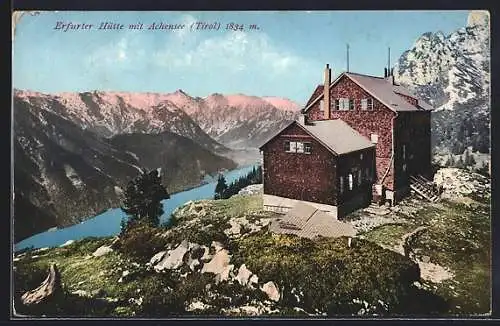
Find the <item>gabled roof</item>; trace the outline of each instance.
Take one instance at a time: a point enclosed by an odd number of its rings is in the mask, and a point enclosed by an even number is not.
[[[335,155],[341,155],[360,150],[370,148],[376,146],[368,139],[360,134],[345,122],[339,119],[333,120],[325,120],[310,122],[308,124],[304,124],[298,121],[294,121],[285,128],[276,134],[259,148],[260,149],[270,141],[280,134],[292,124],[296,124]]]
[[[340,75],[331,83],[330,87],[333,87],[343,76],[347,77],[375,98],[394,112],[407,111],[426,111],[433,110],[432,106],[420,99],[403,86],[399,85],[395,85],[391,82],[381,77],[371,76],[349,72],[345,72]],[[418,100],[418,104],[416,107],[397,94],[398,93],[412,97]],[[321,93],[313,101],[309,101],[303,111],[305,112],[321,98]]]
[[[324,86],[325,85],[318,85],[311,96],[306,105],[306,107],[312,102],[316,100],[316,99],[319,95],[323,94]]]

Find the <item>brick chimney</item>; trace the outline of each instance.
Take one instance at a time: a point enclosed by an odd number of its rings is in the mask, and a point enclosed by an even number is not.
[[[329,64],[326,64],[325,70],[324,81],[324,91],[323,98],[324,104],[323,102],[324,114],[324,119],[329,121],[330,117],[330,94],[331,74],[331,69],[329,68]]]

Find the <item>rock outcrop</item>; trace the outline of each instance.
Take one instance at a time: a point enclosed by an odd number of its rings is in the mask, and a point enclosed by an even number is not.
[[[261,287],[261,290],[267,294],[270,300],[277,301],[279,301],[280,297],[280,294],[278,288],[274,282],[270,281],[266,283]]]
[[[62,288],[60,276],[59,272],[56,265],[52,264],[49,269],[49,273],[46,279],[42,282],[40,286],[33,290],[27,292],[22,295],[21,300],[24,305],[35,305],[49,301],[52,298],[62,292]]]
[[[107,246],[102,246],[97,249],[96,249],[92,255],[94,257],[100,257],[106,255],[111,252],[113,252],[113,249],[111,247]]]

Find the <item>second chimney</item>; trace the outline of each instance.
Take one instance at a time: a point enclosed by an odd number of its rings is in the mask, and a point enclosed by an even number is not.
[[[324,91],[323,98],[324,104],[323,102],[324,115],[324,119],[329,121],[330,117],[330,94],[331,74],[331,69],[329,68],[329,64],[326,64],[324,80]]]

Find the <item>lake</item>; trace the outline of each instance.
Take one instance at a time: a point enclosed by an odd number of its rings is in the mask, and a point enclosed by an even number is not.
[[[15,244],[14,249],[16,251],[31,247],[35,248],[52,247],[60,246],[69,240],[79,240],[88,237],[98,237],[113,236],[119,233],[121,229],[121,221],[125,214],[120,208],[114,208],[82,222],[78,224],[65,228],[52,231],[47,231],[34,235]],[[214,195],[216,180],[210,183],[202,185],[198,187],[171,195],[170,199],[162,201],[164,209],[164,213],[161,217],[161,223],[168,221],[173,211],[178,207],[191,200],[212,199]],[[255,165],[251,165],[224,173],[227,184],[249,173]]]

